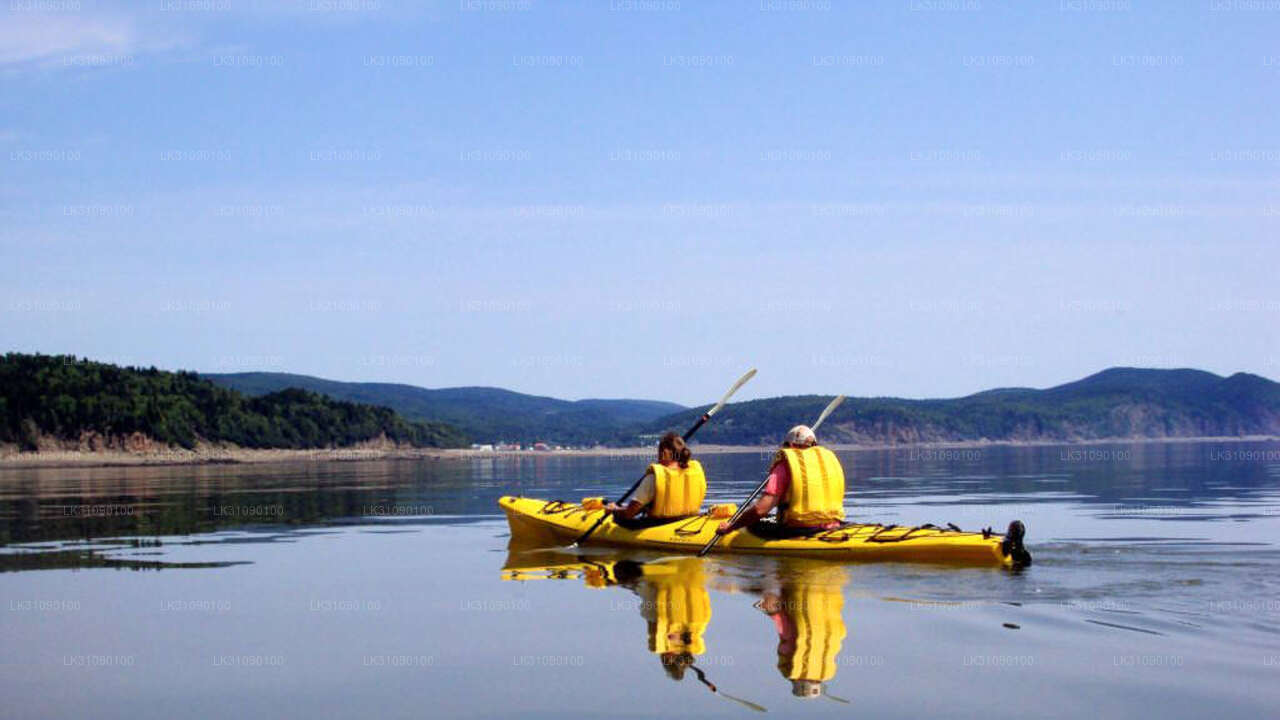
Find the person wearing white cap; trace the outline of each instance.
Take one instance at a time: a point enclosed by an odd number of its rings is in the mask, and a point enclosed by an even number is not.
[[[842,467],[834,453],[818,444],[814,431],[806,425],[797,425],[788,432],[780,450],[775,454],[769,477],[760,498],[734,522],[722,522],[715,532],[723,535],[742,527],[752,525],[777,509],[782,530],[789,535],[801,535],[841,526],[845,516],[843,508],[845,481]]]

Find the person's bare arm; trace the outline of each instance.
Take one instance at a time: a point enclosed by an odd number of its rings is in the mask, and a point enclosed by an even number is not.
[[[633,519],[645,506],[641,503],[635,500],[631,500],[625,508],[620,508],[615,504],[611,503],[615,515],[620,516],[625,519]]]
[[[726,521],[717,528],[717,533],[723,535],[758,521],[766,516],[776,508],[779,502],[779,497],[771,494],[762,494],[756,502],[741,515],[736,523],[731,524]]]
[[[642,511],[652,500],[654,490],[652,486],[654,481],[651,469],[642,480],[642,484],[637,490],[637,497],[630,500],[628,504],[624,507],[612,502],[608,503],[605,507],[605,511],[627,519],[632,519]]]

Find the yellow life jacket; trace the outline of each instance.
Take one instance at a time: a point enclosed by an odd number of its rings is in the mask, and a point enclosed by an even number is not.
[[[845,478],[841,464],[833,452],[821,446],[813,446],[805,449],[785,448],[778,451],[774,462],[785,460],[790,472],[791,481],[786,495],[782,514],[784,522],[791,525],[818,526],[831,522],[843,521],[845,517],[843,506],[845,487]]]
[[[833,678],[838,670],[837,658],[847,633],[842,616],[843,596],[840,586],[824,585],[804,585],[796,588],[784,589],[782,595],[784,609],[794,622],[796,629],[795,653],[790,657],[780,656],[778,668],[787,679],[825,682]]]
[[[674,573],[650,575],[647,567],[644,583],[649,584],[652,592],[646,594],[651,605],[643,610],[649,622],[649,650],[654,653],[687,653],[699,655],[705,652],[704,633],[711,617],[711,605],[700,563],[679,562]]]
[[[701,464],[695,460],[691,460],[686,468],[670,467],[657,463],[650,465],[655,481],[655,492],[653,501],[648,511],[650,517],[666,518],[682,517],[699,514],[706,493],[707,483]]]

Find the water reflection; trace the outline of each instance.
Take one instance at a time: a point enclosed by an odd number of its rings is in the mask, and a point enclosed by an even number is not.
[[[679,682],[691,667],[702,682],[707,683],[705,673],[695,666],[696,658],[706,652],[705,632],[711,619],[711,606],[702,559],[693,557],[645,562],[630,559],[594,560],[583,558],[578,562],[553,562],[542,564],[524,558],[529,554],[511,553],[503,569],[503,579],[510,580],[554,579],[581,578],[587,587],[596,589],[615,587],[627,589],[636,595],[635,607],[647,625],[647,649],[657,656],[668,677]]]
[[[826,692],[827,684],[837,676],[840,653],[847,634],[843,613],[848,570],[845,566],[816,560],[779,558],[769,563],[762,572],[745,576],[711,571],[705,559],[692,557],[658,559],[647,562],[591,556],[567,557],[554,551],[511,551],[502,570],[503,580],[582,580],[585,587],[595,589],[618,587],[636,594],[635,607],[646,623],[648,652],[656,654],[669,679],[680,681],[691,671],[711,691],[760,711],[762,706],[724,693],[713,683],[698,661],[707,651],[705,636],[713,615],[707,575],[714,573],[713,587],[721,593],[717,602],[742,602],[738,595],[757,598],[753,604],[776,634],[776,671],[795,697],[809,699],[822,697],[841,702],[848,702]],[[747,636],[756,634],[757,627],[740,627],[729,631]]]
[[[822,696],[825,683],[835,677],[837,670],[837,658],[847,633],[843,618],[843,587],[848,575],[844,567],[828,565],[802,565],[776,579],[776,586],[766,589],[755,606],[771,619],[778,634],[778,671],[791,682],[792,695],[808,698]]]

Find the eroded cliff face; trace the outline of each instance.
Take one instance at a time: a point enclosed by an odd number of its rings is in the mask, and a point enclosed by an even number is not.
[[[1280,436],[1280,413],[1266,413],[1252,420],[1233,418],[1219,419],[1172,411],[1154,404],[1129,403],[1117,406],[1095,422],[1029,420],[1017,423],[1006,433],[996,436],[967,433],[929,422],[906,422],[889,420],[840,422],[823,424],[822,433],[824,442],[842,444],[903,445],[937,443],[988,441],[1019,442],[1080,442],[1114,439],[1142,439],[1261,436]]]
[[[824,442],[829,442],[837,438],[842,442],[861,444],[911,444],[955,441],[960,439],[932,424],[911,424],[892,421],[877,421],[870,423],[843,423],[834,425],[828,424],[822,428]]]
[[[1088,439],[1111,437],[1157,438],[1206,437],[1226,437],[1256,435],[1280,435],[1280,414],[1267,411],[1253,413],[1248,417],[1232,414],[1222,414],[1212,417],[1202,413],[1176,411],[1150,403],[1125,403],[1110,409],[1105,424],[1080,428]]]

